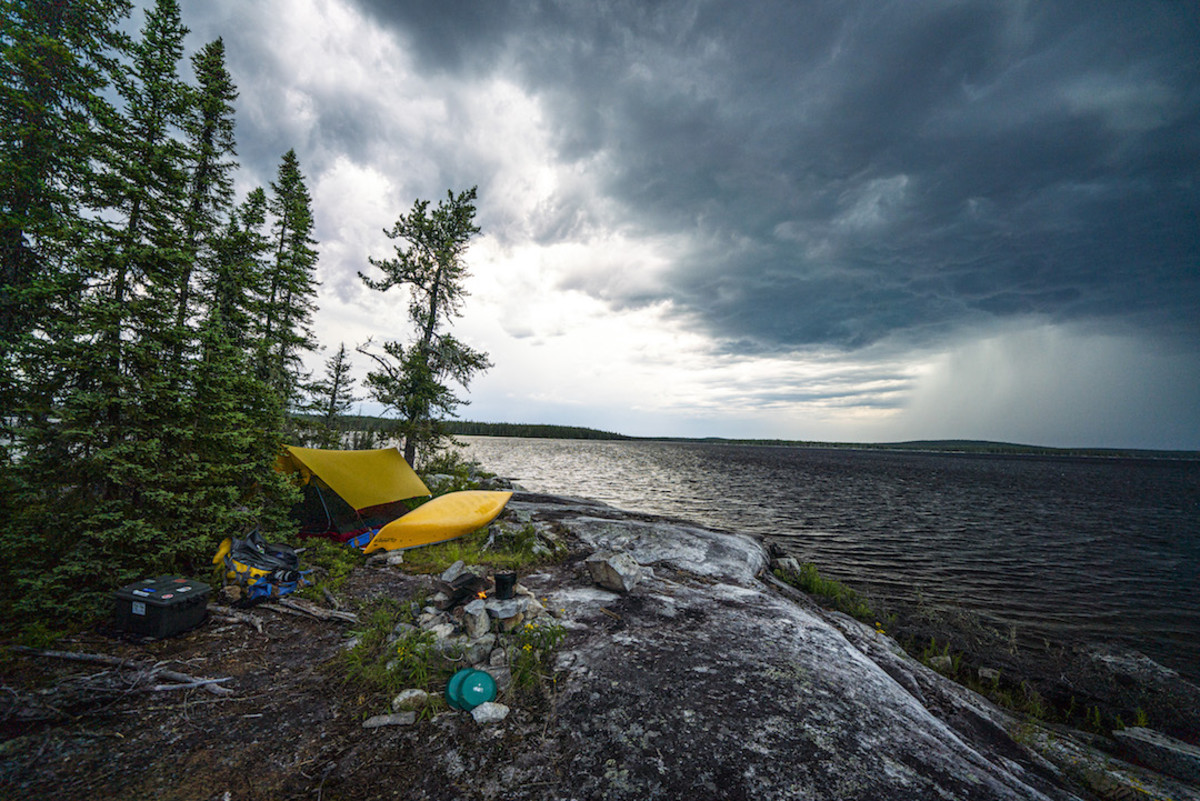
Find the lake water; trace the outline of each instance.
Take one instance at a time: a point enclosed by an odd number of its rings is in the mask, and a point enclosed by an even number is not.
[[[752,446],[699,443],[621,442],[464,437],[469,457],[530,491],[592,498],[626,509],[689,519],[712,527],[764,535],[827,574],[886,602],[923,603],[964,606],[1005,631],[1014,626],[1022,638],[1131,648],[1200,681],[1200,462],[1028,456],[1000,456]]]

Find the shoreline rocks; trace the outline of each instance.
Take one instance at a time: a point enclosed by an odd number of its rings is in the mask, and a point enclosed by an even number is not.
[[[909,656],[892,638],[847,616],[822,610],[804,596],[795,599],[773,586],[764,545],[747,535],[711,531],[688,523],[628,513],[579,499],[516,495],[512,510],[570,533],[578,567],[594,585],[539,583],[571,633],[557,657],[561,675],[549,736],[552,761],[568,766],[573,796],[590,798],[787,797],[835,798],[1073,799],[1084,786],[1049,749],[1037,750],[1014,740],[1012,733],[1034,725],[1000,709]],[[641,577],[633,584],[596,582],[593,566],[616,556]],[[1166,780],[1122,763],[1143,787],[1172,786]],[[1095,754],[1085,742],[1071,740],[1079,749]]]

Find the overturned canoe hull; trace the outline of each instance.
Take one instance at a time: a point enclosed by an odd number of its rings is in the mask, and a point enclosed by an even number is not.
[[[382,527],[372,540],[364,548],[364,552],[405,549],[450,540],[476,530],[494,520],[502,511],[513,492],[473,490],[449,493],[432,499],[416,509]]]

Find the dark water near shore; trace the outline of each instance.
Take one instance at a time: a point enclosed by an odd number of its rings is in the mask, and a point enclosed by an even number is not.
[[[769,536],[799,558],[816,563],[822,572],[887,603],[920,603],[963,607],[1022,639],[1137,650],[1195,680],[1200,680],[1200,462],[1025,456],[995,456],[674,443],[576,441],[465,437],[471,459],[533,491],[593,498],[626,509],[686,518],[714,527]]]

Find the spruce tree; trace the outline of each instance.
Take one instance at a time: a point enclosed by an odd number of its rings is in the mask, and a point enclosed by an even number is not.
[[[343,432],[342,419],[357,399],[353,392],[355,381],[351,374],[351,366],[344,343],[340,343],[338,351],[325,362],[325,373],[322,379],[311,384],[309,388],[311,400],[309,411],[316,415],[315,430],[312,439],[318,448],[336,448],[341,444]]]
[[[49,565],[16,581],[25,596],[47,589],[110,587],[150,570],[177,566],[174,542],[187,543],[188,559],[199,557],[185,529],[193,503],[186,455],[193,399],[175,389],[181,382],[163,357],[181,338],[175,326],[176,291],[186,260],[180,231],[186,206],[187,148],[175,135],[185,127],[192,94],[177,76],[185,30],[175,0],[160,0],[147,14],[140,38],[129,47],[129,59],[114,78],[122,108],[96,106],[98,135],[91,163],[100,171],[89,189],[88,203],[98,212],[92,219],[93,236],[69,256],[73,271],[89,280],[77,298],[76,311],[53,335],[38,339],[37,359],[51,367],[57,385],[37,396],[38,405],[22,433],[23,533],[38,552],[37,564]],[[52,530],[37,530],[48,520],[55,521]]]
[[[263,347],[259,361],[260,373],[277,392],[285,407],[291,410],[301,399],[301,390],[306,379],[301,360],[303,351],[315,351],[317,344],[311,330],[312,314],[315,310],[316,281],[315,270],[318,256],[312,236],[314,224],[310,198],[295,150],[289,150],[282,159],[268,204],[272,217],[271,234],[272,258],[265,281],[267,292],[263,308]]]
[[[471,238],[481,230],[474,224],[476,187],[456,195],[452,192],[430,212],[429,201],[417,200],[410,214],[400,216],[392,228],[385,231],[389,238],[398,240],[395,259],[368,259],[385,274],[381,281],[358,274],[369,287],[383,292],[397,286],[409,290],[409,314],[415,330],[413,343],[407,345],[394,341],[385,343],[383,355],[362,347],[359,350],[374,359],[378,369],[368,374],[366,382],[376,400],[400,414],[398,427],[405,441],[404,457],[413,464],[418,452],[432,452],[447,436],[440,422],[465,402],[454,395],[447,381],[466,387],[474,374],[491,366],[486,353],[474,350],[443,330],[460,315],[468,269],[463,259]]]
[[[46,391],[59,383],[40,378],[51,371],[39,353],[43,341],[65,335],[72,328],[68,316],[84,287],[72,260],[77,249],[86,248],[94,235],[95,219],[92,197],[96,189],[97,115],[106,116],[108,105],[103,95],[128,44],[117,28],[130,9],[126,0],[98,0],[88,3],[25,2],[8,0],[0,2],[0,159],[0,465],[7,464],[9,444],[22,437],[16,429],[22,418],[47,404]]]
[[[221,235],[222,219],[228,215],[233,202],[232,173],[235,169],[234,108],[237,92],[225,65],[224,41],[218,39],[204,46],[192,59],[197,82],[193,112],[188,129],[192,163],[184,230],[184,241],[187,257],[179,278],[175,328],[184,333],[189,318],[194,314],[192,286],[194,273],[199,269],[215,270],[217,240]],[[186,342],[176,342],[173,361],[181,363]]]
[[[221,235],[214,243],[214,256],[211,268],[203,277],[203,290],[210,312],[218,313],[232,343],[238,348],[252,355],[259,354],[263,331],[260,322],[264,317],[267,292],[267,261],[270,245],[266,232],[267,202],[265,191],[260,187],[251,191],[244,202],[233,211]]]

